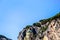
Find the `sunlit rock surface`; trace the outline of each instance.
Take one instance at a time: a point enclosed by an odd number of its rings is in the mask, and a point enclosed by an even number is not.
[[[34,25],[29,25],[25,27],[27,28],[24,28],[20,33],[19,31],[18,40],[60,40],[60,13],[58,13],[58,14],[50,18],[41,20],[39,22],[35,23],[32,24]]]

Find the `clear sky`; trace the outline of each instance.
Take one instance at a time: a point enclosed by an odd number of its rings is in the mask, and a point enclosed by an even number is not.
[[[27,25],[30,25],[34,23],[35,22],[37,22],[41,19],[48,18],[55,15],[56,13],[60,12],[60,0],[0,0],[0,34],[5,35],[5,36],[14,40],[17,40],[18,33]]]

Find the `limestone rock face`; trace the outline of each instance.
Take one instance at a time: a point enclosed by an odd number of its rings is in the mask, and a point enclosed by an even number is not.
[[[43,40],[48,40],[48,37],[46,36],[44,36]]]
[[[51,40],[60,40],[60,37],[59,36],[60,36],[60,31],[59,31],[60,30],[60,22],[59,21],[60,21],[60,19],[54,20],[51,23],[48,27],[49,30],[47,31],[48,33],[47,33],[49,39],[51,39]],[[59,20],[59,21],[56,21]],[[58,22],[59,22],[59,23]]]
[[[13,40],[11,39],[10,39],[2,35],[0,35],[0,40]]]
[[[41,20],[39,22],[35,23],[34,24],[30,26],[30,25],[25,28],[20,32],[19,31],[18,40],[60,40],[60,13],[58,13],[58,14],[50,18]]]
[[[26,37],[25,35],[24,40],[32,40],[33,36],[33,34],[31,30],[29,28],[26,33]]]

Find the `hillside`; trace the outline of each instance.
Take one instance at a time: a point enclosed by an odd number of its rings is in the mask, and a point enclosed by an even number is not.
[[[18,40],[60,40],[60,12],[58,13],[54,16],[47,19],[40,20],[39,22],[33,23],[33,25],[27,25],[20,33],[19,31]]]
[[[4,36],[5,35],[0,35],[0,40],[13,40],[11,39],[10,39]]]

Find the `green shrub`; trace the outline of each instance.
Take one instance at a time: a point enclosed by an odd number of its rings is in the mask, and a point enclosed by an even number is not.
[[[41,24],[45,24],[48,20],[46,19],[42,19],[44,20],[40,20]]]
[[[46,31],[48,27],[46,25],[45,27],[41,27],[42,32]]]
[[[35,23],[32,25],[36,26],[41,27],[40,23]]]
[[[26,29],[30,29],[28,28],[32,27],[32,25],[28,25],[27,24]]]
[[[40,21],[43,25],[44,24],[48,22],[50,22],[54,19],[60,18],[60,11],[59,13],[52,17],[47,19],[40,20],[39,23]]]

